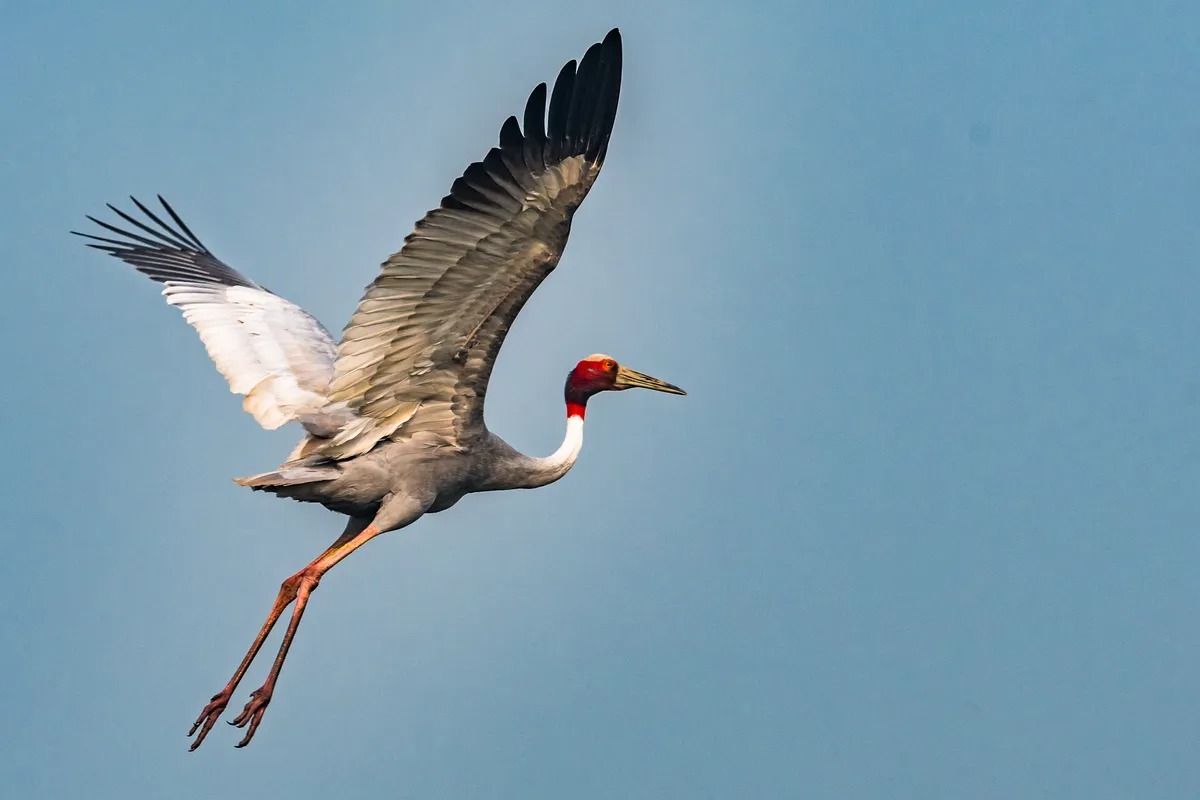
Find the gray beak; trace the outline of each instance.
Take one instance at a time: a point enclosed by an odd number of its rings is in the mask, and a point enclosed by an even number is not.
[[[678,387],[655,378],[620,366],[614,381],[614,387],[619,390],[637,387],[678,395],[686,395],[686,392]]]

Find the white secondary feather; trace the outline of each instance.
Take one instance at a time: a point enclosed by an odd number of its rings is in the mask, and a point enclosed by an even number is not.
[[[244,407],[265,429],[274,429],[304,415],[318,413],[326,403],[326,391],[332,376],[337,346],[323,326],[303,309],[277,295],[258,287],[167,281],[163,293],[169,303],[180,308],[186,321],[196,329],[214,363],[229,383],[232,393],[245,395]]]

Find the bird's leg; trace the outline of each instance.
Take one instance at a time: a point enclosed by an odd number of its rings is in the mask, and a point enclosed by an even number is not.
[[[381,532],[377,525],[371,524],[352,535],[350,530],[320,556],[288,581],[296,579],[295,605],[289,625],[267,678],[263,685],[251,693],[251,698],[242,711],[230,724],[240,727],[249,726],[245,736],[236,746],[245,747],[253,737],[270,701],[281,670],[311,593],[326,572],[344,558]]]
[[[293,577],[284,582],[265,622],[233,676],[223,689],[212,697],[188,732],[189,736],[195,735],[199,728],[199,733],[188,750],[193,751],[198,748],[223,712],[241,680],[283,611],[292,603],[296,596],[298,584]]]
[[[306,577],[312,582],[305,593],[305,599],[319,580],[319,575],[312,581],[312,571],[319,563],[366,531],[367,520],[351,518],[343,534],[315,560],[302,570],[284,581],[264,624],[231,679],[221,691],[212,697],[188,732],[189,737],[199,732],[189,750],[194,751],[203,741],[223,712],[240,682],[279,618],[289,605],[298,598]],[[287,642],[289,642],[299,619],[299,614],[295,614],[289,629]],[[281,653],[271,674],[277,674],[282,658]],[[286,652],[286,643],[282,652]]]

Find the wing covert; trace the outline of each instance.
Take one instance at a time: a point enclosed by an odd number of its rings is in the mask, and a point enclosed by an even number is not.
[[[513,116],[502,125],[498,146],[465,170],[438,207],[418,222],[402,249],[385,261],[377,278],[369,285],[339,344],[329,400],[355,412],[359,419],[320,447],[327,457],[346,458],[365,452],[385,437],[404,438],[425,432],[433,443],[456,447],[465,435],[483,430],[483,404],[492,365],[511,323],[534,290],[556,266],[568,238],[572,216],[597,178],[606,154],[618,105],[622,60],[620,33],[615,29],[601,42],[591,46],[579,64],[568,62],[559,73],[546,111],[547,86],[541,83],[530,95],[520,124]]]
[[[196,329],[211,358],[234,392],[245,396],[243,406],[264,428],[274,429],[287,422],[319,413],[326,402],[325,394],[333,374],[336,347],[327,330],[302,308],[258,285],[213,256],[160,195],[158,199],[175,225],[166,222],[133,197],[132,201],[145,217],[145,222],[112,206],[107,206],[134,230],[124,229],[89,216],[89,220],[119,238],[72,232],[93,241],[88,245],[122,260],[165,287],[162,292],[168,303],[179,308],[187,322]]]

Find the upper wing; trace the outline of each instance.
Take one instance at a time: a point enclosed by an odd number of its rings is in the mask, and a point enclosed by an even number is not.
[[[264,428],[274,429],[292,420],[315,414],[326,404],[326,392],[332,376],[336,347],[328,332],[318,321],[298,306],[254,283],[213,256],[160,195],[160,202],[177,227],[167,224],[137,200],[130,198],[147,219],[145,223],[109,205],[125,222],[147,235],[133,233],[88,216],[89,220],[122,238],[117,239],[72,232],[99,243],[88,244],[134,266],[152,279],[166,285],[162,293],[170,304],[180,308],[186,321],[196,329],[213,361],[229,383],[232,392],[245,395],[243,406]]]
[[[572,216],[595,181],[604,160],[618,105],[622,58],[620,34],[615,29],[589,49],[578,66],[572,60],[559,72],[546,116],[546,84],[539,85],[530,96],[524,112],[524,128],[511,116],[501,128],[499,146],[465,170],[439,208],[427,213],[369,287],[346,328],[339,350],[329,399],[357,411],[358,418],[320,448],[323,454],[341,459],[367,451],[384,437],[408,437],[425,430],[452,447],[466,430],[481,430],[483,402],[493,363],[511,323],[530,295],[558,262],[567,240]]]

